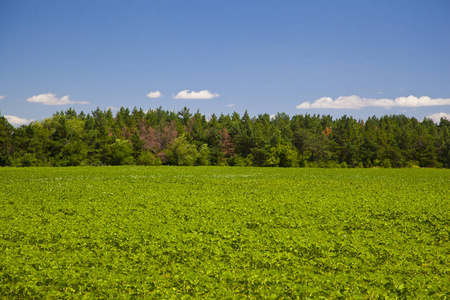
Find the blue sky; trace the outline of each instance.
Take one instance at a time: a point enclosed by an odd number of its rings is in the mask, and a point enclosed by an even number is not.
[[[145,110],[160,107],[177,111],[186,106],[194,112],[198,109],[205,115],[248,111],[251,116],[284,112],[291,116],[298,114],[331,114],[335,119],[345,114],[364,119],[371,115],[402,114],[422,119],[426,116],[450,116],[450,0],[410,1],[359,0],[351,1],[145,1],[63,1],[25,1],[0,1],[0,111],[14,124],[50,117],[54,112],[73,108],[77,111],[91,112],[97,108],[141,107]]]

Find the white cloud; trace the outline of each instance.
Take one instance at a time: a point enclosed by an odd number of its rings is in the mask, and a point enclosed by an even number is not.
[[[444,118],[450,121],[450,114],[442,112],[438,113],[435,113],[428,116],[426,117],[432,119],[434,122],[439,123],[441,118]]]
[[[155,92],[151,92],[146,95],[149,98],[158,98],[162,96],[161,92],[159,91],[153,91]]]
[[[114,111],[118,111],[119,109],[120,108],[110,106],[110,107],[105,108],[108,110]]]
[[[69,100],[69,95],[64,96],[61,98],[57,98],[55,94],[49,93],[47,94],[42,94],[28,98],[26,101],[33,103],[40,103],[46,105],[58,105],[79,104],[89,104],[89,102],[85,101],[75,101]]]
[[[198,92],[186,90],[182,90],[184,91],[177,92],[179,93],[173,97],[176,99],[211,99],[217,97],[219,97],[219,94],[215,93],[211,93],[211,92],[207,90],[203,90]]]
[[[399,97],[394,100],[385,98],[381,99],[364,98],[354,95],[349,96],[343,96],[339,97],[334,100],[329,97],[323,97],[311,103],[308,101],[300,104],[295,107],[298,109],[323,108],[345,109],[359,109],[365,107],[383,107],[387,108],[394,107],[418,107],[433,106],[450,105],[450,98],[437,98],[433,99],[427,96],[417,97],[413,96],[403,97]]]
[[[28,119],[17,117],[18,116],[5,115],[5,117],[8,121],[10,124],[15,125],[19,125],[28,124],[33,121],[35,120],[31,119]]]
[[[4,99],[6,96],[7,95],[0,95],[0,100]]]
[[[236,105],[233,103],[226,105],[226,107],[233,107]]]
[[[272,114],[269,116],[270,120],[274,120],[276,116],[275,114]]]

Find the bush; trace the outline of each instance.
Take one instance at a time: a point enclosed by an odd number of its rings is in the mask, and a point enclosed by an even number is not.
[[[110,146],[109,150],[110,162],[111,165],[129,165],[134,164],[134,160],[132,156],[132,147],[129,141],[125,140],[118,139]]]
[[[391,161],[388,159],[383,159],[385,160],[381,161],[381,167],[386,168],[391,168],[392,166]]]
[[[162,164],[160,157],[157,157],[152,153],[151,152],[142,150],[139,155],[138,159],[138,163],[141,165],[150,166],[158,166]]]
[[[188,166],[192,166],[196,164],[197,160],[201,158],[201,154],[197,150],[195,146],[189,143],[184,135],[182,135],[174,140],[166,152],[166,157],[168,165]]]
[[[200,146],[199,151],[200,156],[199,157],[197,160],[197,165],[201,165],[205,166],[210,165],[210,159],[209,161],[210,155],[210,150],[207,144],[204,144]]]
[[[228,164],[231,166],[242,166],[240,167],[251,166],[252,164],[251,155],[250,155],[246,158],[240,156],[235,155],[227,159]]]

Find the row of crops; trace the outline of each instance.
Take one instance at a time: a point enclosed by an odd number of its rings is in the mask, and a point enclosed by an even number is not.
[[[187,168],[179,167],[84,167],[76,168],[0,168],[0,299],[67,298],[127,299],[132,298],[302,299],[389,298],[450,298],[450,170],[422,169],[283,169],[208,167]]]

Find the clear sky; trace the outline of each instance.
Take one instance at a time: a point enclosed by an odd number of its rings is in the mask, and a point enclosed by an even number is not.
[[[205,115],[248,111],[251,116],[284,112],[291,116],[298,114],[330,114],[336,118],[346,115],[364,119],[371,115],[402,114],[422,119],[426,116],[450,116],[450,0],[425,0],[283,1],[211,1],[161,1],[64,0],[46,1],[0,1],[0,111],[14,124],[50,117],[55,112],[71,108],[88,113],[97,108],[141,107],[145,110],[160,107],[177,111],[186,106],[194,112],[198,109]]]

